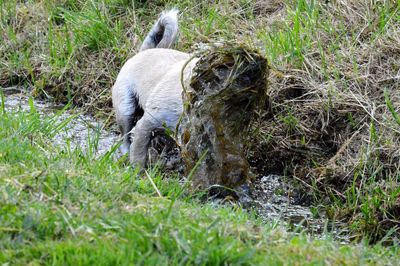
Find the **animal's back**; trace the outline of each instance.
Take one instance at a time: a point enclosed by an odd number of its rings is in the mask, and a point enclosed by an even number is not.
[[[146,50],[139,53],[127,61],[121,70],[118,76],[114,87],[125,86],[131,89],[132,91],[137,97],[141,106],[145,107],[148,98],[152,91],[163,77],[167,73],[178,64],[183,66],[186,61],[190,59],[190,55],[182,52],[170,49],[155,48]],[[126,86],[126,84],[130,84],[130,86]]]
[[[194,66],[198,60],[197,58],[193,58],[189,63],[188,60],[183,60],[176,63],[171,67],[159,81],[149,95],[145,108],[145,112],[149,113],[155,120],[153,125],[162,126],[163,123],[173,131],[183,110],[182,93],[183,90],[182,85],[189,86],[190,80]]]

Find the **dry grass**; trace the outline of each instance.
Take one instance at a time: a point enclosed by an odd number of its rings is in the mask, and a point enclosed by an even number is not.
[[[309,23],[316,28],[302,29],[306,24],[300,20],[298,28],[302,49],[297,56],[286,62],[278,62],[270,92],[272,111],[261,121],[257,130],[263,133],[256,140],[254,157],[258,159],[263,172],[285,173],[312,189],[310,193],[317,201],[328,196],[326,203],[334,204],[330,213],[334,219],[344,219],[358,229],[354,238],[363,238],[366,232],[373,239],[380,239],[390,230],[397,231],[400,210],[399,191],[400,165],[398,112],[400,105],[400,29],[399,2],[361,1],[339,1],[335,3],[317,5],[318,13],[305,9],[311,21],[315,18],[315,23]],[[294,13],[294,23],[296,23],[296,13]]]

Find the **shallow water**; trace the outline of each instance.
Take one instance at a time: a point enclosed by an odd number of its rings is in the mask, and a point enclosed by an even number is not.
[[[75,116],[68,125],[55,135],[54,140],[55,144],[61,147],[65,147],[68,139],[71,151],[72,150],[79,147],[83,151],[91,149],[95,156],[99,156],[110,150],[118,141],[118,136],[115,132],[110,132],[104,129],[104,123],[96,120],[90,116],[84,114],[78,109],[71,110],[66,110],[57,116],[57,122],[60,122],[72,116]],[[5,97],[5,107],[6,111],[17,111],[19,110],[28,112],[30,110],[29,103],[29,98],[26,92],[19,88],[13,87],[4,89],[3,90]],[[49,116],[54,115],[64,107],[35,99],[33,103],[36,109],[40,114]]]
[[[329,222],[325,214],[317,211],[316,208],[313,212],[311,206],[300,205],[298,202],[299,192],[288,184],[282,176],[276,175],[268,175],[257,179],[251,186],[250,193],[252,200],[249,207],[256,212],[259,217],[266,221],[278,221],[288,226],[297,232],[304,232],[313,235],[318,238],[324,238],[331,237],[343,243],[349,243],[348,233],[345,229],[345,224],[338,222],[335,223]]]
[[[282,176],[274,175],[266,175],[254,181],[247,192],[246,203],[243,203],[243,207],[255,211],[260,218],[267,222],[276,222],[289,226],[296,232],[305,232],[320,238],[332,237],[344,243],[349,242],[347,232],[343,230],[344,226],[340,223],[328,223],[324,213],[313,213],[310,206],[301,206],[297,201],[298,196],[296,190],[287,183]],[[54,143],[61,147],[65,147],[68,139],[69,141],[70,149],[80,148],[83,152],[94,146],[89,143],[90,138],[92,143],[96,139],[95,151],[91,150],[95,156],[99,156],[110,150],[119,140],[118,134],[104,129],[104,123],[84,114],[78,109],[63,111],[57,118],[58,123],[72,116],[76,116],[64,129],[57,133],[54,139]],[[19,111],[17,110],[30,111],[29,98],[25,92],[19,88],[14,87],[4,89],[6,111]],[[63,106],[53,104],[35,99],[33,103],[37,111],[43,115],[55,115],[57,111],[62,110]]]

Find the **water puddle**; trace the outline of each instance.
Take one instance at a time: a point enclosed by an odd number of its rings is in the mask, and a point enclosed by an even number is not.
[[[115,132],[110,132],[104,129],[104,124],[96,120],[90,116],[84,114],[77,109],[72,110],[66,110],[57,116],[57,122],[64,121],[72,116],[74,117],[67,125],[67,126],[57,133],[54,138],[54,144],[64,148],[68,140],[71,150],[79,148],[83,151],[89,150],[89,148],[96,147],[93,152],[95,156],[99,156],[109,151],[118,140],[118,136]],[[2,89],[5,96],[5,107],[6,111],[24,111],[29,112],[30,108],[29,103],[29,98],[24,90],[16,87]],[[63,109],[63,106],[53,104],[35,99],[33,104],[38,112],[42,115],[54,115],[59,111]]]
[[[313,211],[312,206],[306,206],[299,204],[299,192],[288,184],[281,175],[268,175],[257,179],[252,185],[250,189],[250,195],[252,199],[250,203],[250,208],[255,211],[260,218],[267,222],[275,221],[279,221],[295,231],[296,232],[305,232],[321,239],[329,236],[343,243],[349,243],[348,231],[345,228],[345,224],[338,222],[329,222],[325,214],[320,212],[315,207]]]

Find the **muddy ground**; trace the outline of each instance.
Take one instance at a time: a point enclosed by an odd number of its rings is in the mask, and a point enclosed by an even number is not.
[[[299,190],[289,184],[289,182],[282,176],[272,174],[264,176],[258,176],[251,185],[248,196],[241,199],[239,204],[243,205],[247,209],[254,212],[262,219],[266,222],[282,223],[290,227],[297,232],[305,232],[325,238],[327,232],[334,237],[344,242],[348,242],[344,228],[340,223],[333,223],[328,221],[324,214],[320,212],[315,208],[306,203],[302,194]],[[98,140],[94,155],[99,156],[110,150],[119,140],[119,136],[115,130],[105,130],[104,121],[98,121],[89,115],[85,114],[78,108],[66,110],[58,116],[58,123],[72,116],[76,116],[65,128],[54,137],[54,143],[62,148],[66,146],[69,139],[71,149],[79,148],[84,151],[89,149],[88,136],[97,136]],[[18,111],[30,112],[28,93],[23,89],[16,87],[3,89],[5,96],[5,107],[7,112]],[[34,100],[33,103],[37,111],[44,116],[53,116],[59,111],[63,109],[63,105],[56,105],[52,103],[38,100]],[[226,199],[215,199],[215,204],[226,203]]]

